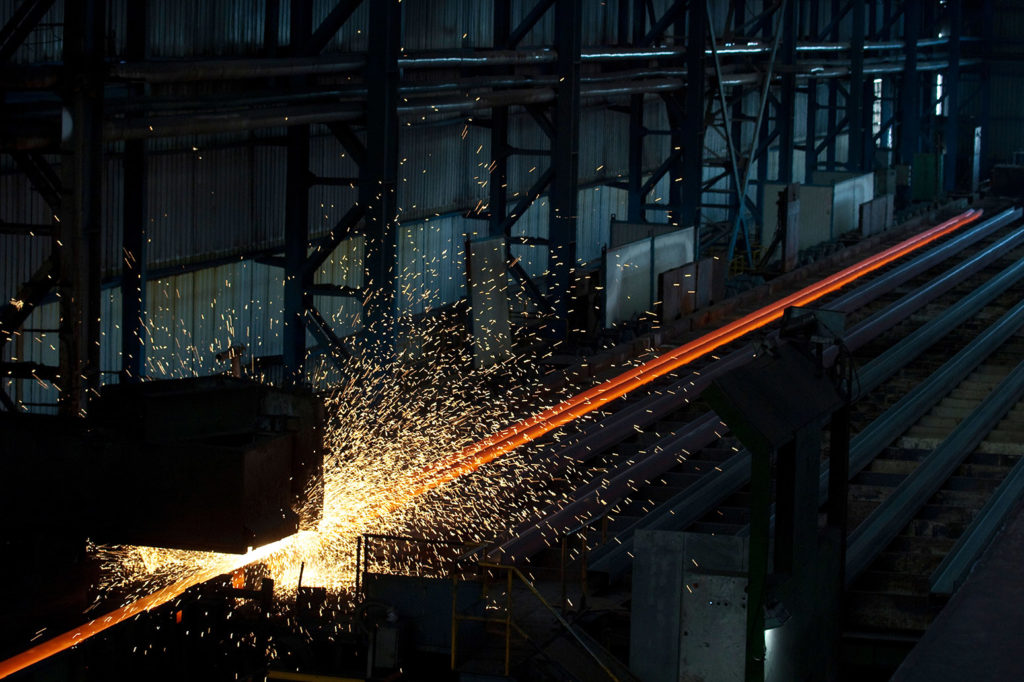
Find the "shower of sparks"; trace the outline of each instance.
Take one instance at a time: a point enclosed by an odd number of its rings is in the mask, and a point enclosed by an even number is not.
[[[511,360],[467,377],[464,359],[448,365],[437,361],[447,355],[425,348],[418,363],[398,363],[393,372],[364,362],[329,396],[322,519],[316,531],[303,531],[240,556],[236,555],[137,547],[94,547],[107,569],[102,588],[131,595],[120,609],[0,663],[0,677],[21,669],[139,613],[169,602],[190,587],[257,562],[264,563],[283,595],[296,589],[301,571],[304,584],[341,592],[349,591],[356,578],[355,543],[365,533],[434,534],[454,531],[453,537],[481,542],[506,534],[563,494],[543,472],[542,461],[512,455],[518,448],[697,358],[779,317],[785,307],[806,304],[979,218],[981,212],[969,211],[689,343],[646,362],[521,421],[515,421],[517,405],[542,402],[526,382],[515,383],[522,366]],[[487,391],[488,383],[507,390]]]
[[[515,390],[496,392],[485,387],[494,383],[528,385],[521,377],[527,363],[510,361],[466,376],[465,368],[455,361],[438,366],[443,353],[431,354],[432,362],[387,373],[366,362],[340,387],[330,392],[326,401],[328,420],[325,442],[322,519],[315,530],[306,530],[245,555],[130,546],[93,548],[103,563],[105,589],[141,595],[177,582],[192,582],[192,577],[225,574],[257,560],[266,565],[280,595],[293,593],[298,584],[301,565],[303,586],[321,586],[338,593],[351,589],[355,579],[355,544],[364,532],[428,536],[443,534],[480,542],[505,534],[549,501],[549,492],[538,488],[537,464],[525,457],[509,457],[493,470],[425,496],[438,485],[424,484],[422,474],[468,443],[479,440],[515,419],[512,404],[524,398]],[[512,505],[512,490],[519,491]]]

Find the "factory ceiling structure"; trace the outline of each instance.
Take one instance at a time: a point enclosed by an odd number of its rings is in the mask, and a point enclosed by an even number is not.
[[[3,430],[0,537],[6,558],[0,597],[0,676],[15,679],[406,679],[631,680],[942,679],[963,662],[934,663],[966,637],[952,623],[1005,617],[980,605],[984,579],[1019,543],[1021,378],[1018,363],[1024,140],[1023,2],[1018,0],[0,0],[0,426]],[[1015,663],[992,654],[993,676],[1012,677]]]

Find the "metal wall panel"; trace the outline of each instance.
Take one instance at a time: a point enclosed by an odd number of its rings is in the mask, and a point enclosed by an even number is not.
[[[59,61],[61,57],[63,28],[63,2],[55,2],[38,23],[36,29],[31,32],[11,57],[11,63],[23,64]],[[0,0],[0,23],[4,22],[11,17],[24,0]]]
[[[35,309],[26,322],[24,331],[10,343],[5,345],[4,354],[6,360],[33,362],[56,367],[58,360],[58,335],[56,331],[59,318],[58,303],[52,303]],[[45,413],[56,413],[56,407],[58,392],[51,383],[41,380],[7,380],[6,385],[9,396],[17,402],[24,403],[29,411]]]
[[[26,281],[51,252],[51,241],[50,237],[0,234],[0,296],[5,303],[13,296],[22,282]],[[52,212],[40,196],[32,190],[26,177],[15,172],[0,174],[0,220],[33,224],[49,224]]]
[[[404,0],[403,5],[403,26],[404,34],[403,47],[408,51],[440,49],[456,49],[464,47],[487,46],[492,43],[493,3],[476,0],[447,0],[440,2],[433,0]]]
[[[400,131],[400,157],[398,199],[401,220],[414,220],[460,210],[468,210],[488,201],[489,168],[492,159],[488,130],[462,122],[448,125],[436,126],[403,126]],[[510,174],[509,188],[520,188],[519,181],[513,181]],[[509,168],[517,167],[518,159],[513,159]]]

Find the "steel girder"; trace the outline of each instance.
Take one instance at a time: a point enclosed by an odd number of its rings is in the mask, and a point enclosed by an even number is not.
[[[104,31],[105,0],[65,0],[64,57],[69,83],[65,97],[71,116],[73,128],[65,150],[69,155],[62,164],[68,196],[62,206],[62,217],[58,231],[60,236],[59,263],[57,282],[60,310],[59,340],[60,370],[58,385],[60,390],[59,407],[62,414],[75,417],[84,411],[89,395],[98,389],[100,376],[99,325],[100,264],[99,260],[101,179],[103,175],[103,144],[102,140]]]
[[[510,0],[496,0],[494,52],[460,56],[464,68],[484,69],[478,73],[509,74],[521,65],[538,64],[544,71],[530,90],[510,82],[474,101],[444,104],[447,112],[465,114],[489,108],[494,162],[487,217],[491,233],[507,233],[521,211],[545,191],[552,191],[551,238],[547,243],[559,266],[548,285],[565,290],[574,259],[576,175],[580,98],[630,96],[632,149],[629,163],[630,220],[652,207],[642,198],[656,183],[641,179],[643,130],[643,93],[659,93],[667,110],[671,129],[664,132],[670,148],[655,172],[671,177],[668,207],[673,224],[697,224],[714,204],[711,198],[723,180],[731,184],[731,217],[749,213],[759,221],[763,198],[736,197],[743,180],[739,173],[756,166],[756,195],[769,177],[766,163],[751,163],[778,145],[782,181],[793,165],[787,161],[796,143],[792,109],[797,83],[813,74],[783,69],[766,90],[765,113],[750,158],[726,161],[725,172],[708,181],[703,181],[708,104],[714,102],[701,82],[711,53],[683,46],[707,45],[706,6],[695,0],[675,2],[659,17],[641,0],[620,3],[618,14],[620,42],[628,50],[581,48],[575,31],[557,31],[555,50],[521,50],[518,45],[543,16],[554,9],[564,25],[579,29],[579,9],[569,0],[537,0],[517,27],[510,24]],[[778,4],[731,0],[728,37],[760,36],[760,51],[737,62],[765,67],[765,38],[781,40],[776,61],[787,67],[794,66],[794,55],[844,47],[809,46],[796,41],[796,35],[839,39],[839,21],[846,15],[865,30],[852,32],[851,71],[818,75],[807,86],[809,124],[804,146],[807,173],[817,168],[820,151],[830,169],[838,164],[834,140],[845,130],[852,135],[851,167],[867,168],[872,163],[873,137],[869,134],[872,87],[861,49],[889,49],[865,44],[865,39],[887,39],[902,22],[904,39],[901,100],[896,112],[882,111],[886,127],[891,117],[898,132],[901,160],[909,161],[928,136],[921,128],[923,70],[938,68],[924,63],[918,38],[932,38],[937,17],[932,5],[919,0],[873,2],[833,0],[828,23],[817,19],[823,3],[788,0],[780,28],[773,30]],[[396,116],[430,106],[423,102],[398,106],[394,97],[401,87],[398,68],[431,68],[453,57],[433,58],[428,55],[382,55],[375,40],[370,54],[326,59],[314,59],[359,5],[359,0],[338,0],[317,28],[308,24],[287,55],[276,45],[279,0],[268,0],[263,57],[270,72],[290,78],[342,71],[392,75],[382,80],[365,79],[364,105],[350,111],[344,102],[322,110],[282,108],[296,129],[314,121],[326,123],[361,166],[384,159],[377,167],[360,171],[360,185],[394,181],[389,168],[397,157]],[[276,262],[288,265],[287,363],[293,373],[305,352],[299,340],[312,317],[311,276],[333,248],[361,225],[369,238],[368,283],[385,292],[394,275],[393,241],[394,194],[386,191],[378,205],[376,188],[363,189],[361,199],[303,261],[298,245],[309,241],[299,218],[311,177],[302,165],[301,132],[292,132],[289,157],[300,170],[290,173],[286,257]],[[122,370],[125,379],[142,374],[144,339],[145,232],[142,217],[145,205],[145,146],[128,145],[124,160],[132,182],[126,185],[124,213],[126,261],[123,271]],[[552,139],[552,167],[511,212],[504,189],[508,157],[515,152],[508,144],[508,106],[526,105]],[[257,64],[243,69],[205,59],[204,63],[155,66],[145,60],[145,45],[128,46],[131,63],[114,65],[111,71],[141,87],[149,79],[250,77]],[[605,87],[580,68],[585,63],[629,64],[635,50],[645,50],[647,69],[636,80]],[[25,0],[12,20],[0,32],[0,45],[10,54],[50,2]],[[820,145],[817,138],[818,83],[831,82],[829,131]],[[60,68],[41,67],[35,71],[13,74],[29,87],[55,87]],[[722,127],[733,140],[741,139],[745,124],[740,97],[727,103],[733,119]],[[513,271],[546,312],[552,310],[552,300],[520,269]],[[381,306],[367,306],[368,316],[393,324],[395,302],[380,296]],[[272,113],[238,118],[240,128],[281,123]],[[955,116],[946,121],[947,154],[955,153]],[[205,129],[201,121],[169,123],[168,131]],[[383,144],[384,156],[365,154],[370,135]],[[365,121],[367,143],[349,127],[351,121]],[[137,20],[145,21],[145,3],[130,3]],[[950,35],[950,57],[959,57],[959,35]],[[734,88],[757,83],[753,68],[748,79],[735,78]],[[675,84],[651,80],[660,72],[674,74]],[[954,87],[946,94],[952,112],[958,95]],[[954,17],[963,10],[959,0],[948,9]],[[887,92],[898,77],[883,74]],[[669,26],[675,35],[673,45],[664,44]],[[384,115],[365,115],[373,105]],[[955,63],[946,82],[954,85]],[[739,231],[727,234],[739,244]],[[840,79],[848,79],[851,87],[841,88]],[[293,11],[307,11],[296,1]],[[102,12],[106,3],[93,0]]]
[[[143,139],[125,142],[124,157],[124,169],[121,303],[121,382],[137,382],[142,380],[145,370],[146,328],[144,321],[146,313],[146,284],[148,276],[147,251],[148,234],[147,225],[147,201],[148,183],[146,143]],[[137,0],[126,5],[127,19],[133,30],[128,36],[127,57],[143,61],[146,57],[146,40],[148,24],[148,0]],[[144,94],[144,86],[134,85],[133,89],[138,96]]]

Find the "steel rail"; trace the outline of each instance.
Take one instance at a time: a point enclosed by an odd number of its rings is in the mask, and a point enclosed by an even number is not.
[[[592,516],[613,500],[618,500],[647,481],[662,474],[677,464],[680,453],[688,454],[708,446],[720,437],[726,427],[715,413],[708,413],[654,443],[631,459],[618,465],[610,475],[591,482],[575,492],[573,502],[554,509],[540,520],[493,550],[490,555],[496,559],[515,562],[521,558],[530,556],[548,546],[549,541],[557,538],[569,528]]]
[[[933,573],[930,578],[930,590],[931,594],[950,595],[965,581],[973,567],[1024,496],[1024,456],[1017,462],[958,540],[956,544]]]
[[[868,565],[900,532],[912,519],[922,505],[937,492],[962,462],[981,442],[1011,408],[1024,397],[1024,362],[1020,362],[1003,380],[952,432],[849,536],[846,570],[847,587],[866,569]]]
[[[415,473],[409,480],[431,480],[436,476],[461,475],[467,467],[472,470],[502,455],[608,403],[732,341],[781,317],[787,307],[805,305],[939,238],[948,234],[980,217],[980,212],[970,210],[922,233],[901,242],[705,335],[623,373],[476,443]]]
[[[614,577],[624,571],[634,531],[641,528],[660,529],[680,528],[694,523],[722,499],[734,493],[749,481],[750,454],[745,449],[729,459],[717,474],[708,474],[620,533],[618,545],[609,545],[593,554],[592,570],[605,572]],[[870,381],[883,380],[911,361],[917,355],[983,307],[1024,275],[1024,261],[1020,261],[922,328],[918,343],[897,344],[876,361],[888,374],[883,377],[880,372]],[[895,324],[894,317],[902,319],[934,298],[935,282],[931,282],[902,298],[892,307],[852,328],[851,334],[860,345]],[[1024,227],[972,257],[966,267],[958,266],[942,277],[941,290],[947,290],[994,260],[993,253],[1005,253],[1005,249],[1024,242]],[[880,450],[899,434],[895,434],[881,445],[876,444],[888,434],[888,430],[867,431],[851,443],[850,477],[863,469]],[[968,346],[983,359],[994,350],[992,344],[1003,341],[1014,331],[1013,318],[1008,318]],[[822,503],[828,498],[828,467],[826,462],[821,474],[819,498]],[[861,299],[856,290],[841,303],[844,307]],[[863,288],[878,291],[872,282]],[[922,346],[920,339],[928,339],[931,343]],[[687,496],[689,490],[694,490],[694,497]],[[891,427],[892,421],[883,422]]]
[[[1019,330],[1024,321],[1024,304],[1019,304],[957,354],[923,382],[914,388],[860,434],[851,441],[849,472],[851,477],[866,467],[877,454],[902,433],[909,423],[917,422],[937,400],[950,391],[990,354]],[[820,490],[825,492],[822,499],[827,498],[827,463],[822,474]]]
[[[864,366],[859,373],[860,395],[875,388],[899,366],[904,365],[904,356],[913,357],[934,344],[943,336],[973,316],[977,310],[986,305],[1024,276],[1024,259],[1005,269],[983,286],[957,302],[942,315],[926,323],[891,347],[888,352]],[[1024,227],[1012,235],[1016,241],[1024,237]]]
[[[1007,313],[925,380],[919,384],[851,440],[847,479],[852,479],[911,424],[917,421],[937,402],[1024,324],[1024,304],[1020,304]],[[876,366],[867,380],[859,385],[856,399],[863,396],[976,313],[1024,276],[1024,258],[1002,272],[997,277],[891,348],[871,364]],[[819,477],[819,504],[824,504],[828,498],[830,465],[824,461]],[[750,527],[744,527],[739,534],[747,533]],[[903,343],[914,336],[916,342]]]
[[[713,413],[709,413],[648,447],[657,454],[622,466],[611,479],[603,482],[604,490],[597,491],[595,482],[580,490],[573,501],[562,506],[552,505],[540,520],[501,545],[495,552],[514,559],[542,550],[550,536],[559,534],[570,521],[576,521],[595,512],[609,499],[615,499],[630,488],[624,482],[647,481],[671,468],[680,449],[692,451],[710,444],[707,426],[719,421]],[[756,354],[744,347],[672,385],[658,399],[643,402],[635,409],[624,409],[594,425],[586,435],[557,451],[559,460],[584,461],[632,431],[638,419],[646,425],[671,412],[702,392],[715,377],[750,361]],[[918,288],[881,312],[853,328],[843,343],[851,350],[858,348],[992,262],[1006,251],[1024,242],[1023,227],[948,271],[944,276]],[[1005,211],[977,226],[968,233],[933,250],[836,301],[832,307],[843,310],[852,309],[894,288],[911,276],[922,272],[963,247],[965,242],[978,240],[1020,216],[1021,210]],[[973,300],[970,309],[976,310],[1007,287],[1010,279],[1002,279]],[[679,509],[674,509],[672,515],[679,518],[690,518]],[[834,358],[838,350],[834,345],[825,359]],[[952,328],[961,318],[955,317],[943,328]],[[827,468],[821,479],[827,496]],[[685,434],[690,436],[677,447],[672,446]],[[900,367],[911,359],[914,355],[900,359]],[[733,482],[721,482],[733,492]]]
[[[718,359],[710,365],[690,374],[662,390],[663,395],[653,400],[644,401],[642,410],[623,409],[592,425],[582,434],[558,445],[556,454],[560,460],[584,461],[634,431],[635,426],[647,426],[678,409],[689,400],[698,396],[714,377],[752,360],[756,356],[750,348],[744,347]],[[872,301],[947,259],[959,253],[965,248],[990,235],[1013,220],[1022,217],[1022,209],[1007,210],[978,224],[873,280],[830,302],[827,307],[835,311],[850,312]],[[777,331],[768,338],[777,338]]]
[[[979,223],[963,233],[926,252],[920,256],[881,275],[872,281],[838,297],[829,303],[829,308],[846,312],[853,310],[902,284],[952,256],[957,254],[963,249],[993,234],[999,229],[1024,215],[1024,209],[1015,206]]]
[[[842,270],[676,349],[641,365],[536,415],[515,424],[389,486],[382,488],[376,498],[383,499],[364,512],[364,517],[382,516],[398,509],[417,497],[478,468],[523,444],[531,441],[671,371],[779,318],[786,307],[807,304],[944,236],[980,218],[981,211],[969,210],[957,216]],[[169,602],[190,588],[223,574],[267,557],[286,547],[294,535],[245,555],[239,555],[223,566],[208,569],[175,583],[44,642],[0,663],[0,679],[10,675],[69,648],[125,620]]]

